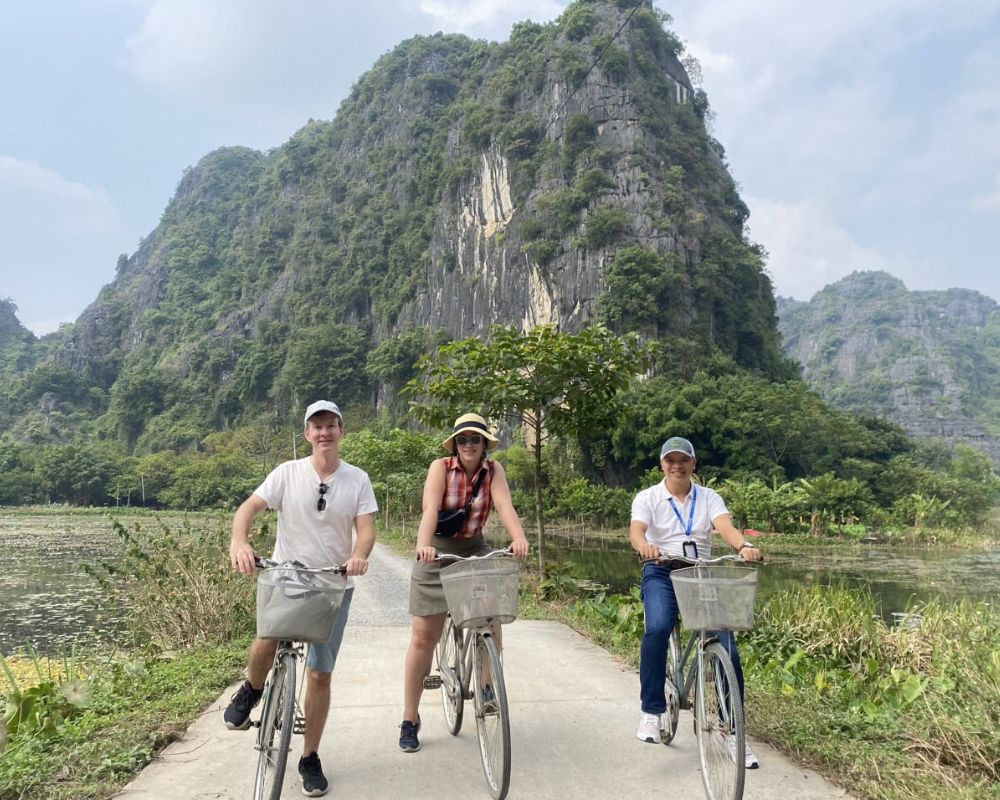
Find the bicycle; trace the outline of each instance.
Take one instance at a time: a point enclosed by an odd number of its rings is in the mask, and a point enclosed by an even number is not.
[[[303,654],[303,642],[327,642],[346,590],[346,581],[328,577],[345,574],[347,568],[343,565],[326,568],[307,568],[295,562],[280,563],[259,557],[254,561],[259,569],[257,605],[257,635],[262,638],[278,640],[274,661],[263,689],[260,719],[252,724],[258,728],[255,749],[259,752],[253,796],[254,800],[278,800],[281,794],[292,734],[305,734],[305,719],[301,703],[301,688],[296,693],[297,665]]]
[[[678,725],[680,709],[694,709],[694,731],[698,742],[703,784],[709,800],[740,800],[743,795],[745,776],[745,717],[734,668],[728,652],[713,633],[723,630],[748,630],[752,628],[757,573],[753,568],[739,566],[717,567],[722,562],[747,563],[736,555],[726,555],[711,559],[676,558],[665,555],[642,563],[681,562],[689,566],[672,570],[671,575],[682,623],[691,633],[682,651],[677,627],[668,641],[665,688],[667,707],[661,739],[665,745],[674,739]]]
[[[516,618],[518,593],[518,567],[512,559],[497,557],[510,555],[510,550],[495,550],[482,556],[463,557],[441,553],[437,560],[451,559],[456,562],[441,570],[442,583],[450,611],[441,638],[436,648],[436,667],[439,674],[424,679],[425,688],[440,688],[446,727],[451,735],[458,735],[462,726],[465,700],[473,700],[481,758],[487,784],[494,800],[503,800],[509,789],[511,761],[509,709],[499,647],[494,637],[493,626],[511,622]]]

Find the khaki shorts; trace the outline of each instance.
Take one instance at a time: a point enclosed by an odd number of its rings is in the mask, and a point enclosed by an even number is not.
[[[448,609],[439,575],[442,564],[436,562],[428,564],[421,562],[415,562],[412,568],[410,585],[409,612],[411,616],[427,616],[446,613]],[[431,543],[440,553],[447,553],[466,557],[488,553],[491,549],[482,536],[460,539],[439,536],[435,535]],[[445,562],[444,566],[455,562]]]

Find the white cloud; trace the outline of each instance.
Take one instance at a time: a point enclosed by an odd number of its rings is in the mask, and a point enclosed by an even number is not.
[[[993,212],[1000,212],[1000,173],[995,178],[994,185],[994,189],[991,193],[974,197],[972,203],[974,209]]]
[[[0,207],[4,212],[0,221],[0,255],[10,242],[23,236],[21,222],[41,215],[55,231],[70,234],[103,234],[119,230],[122,224],[120,215],[103,187],[87,185],[67,179],[55,172],[32,162],[0,155]]]
[[[685,51],[693,56],[698,61],[703,73],[709,72],[721,75],[731,74],[738,66],[738,60],[733,56],[726,53],[715,52],[706,43],[695,41],[684,41]]]
[[[503,37],[515,20],[532,19],[537,22],[547,21],[559,15],[568,1],[558,2],[554,0],[424,0],[418,5],[421,12],[432,17],[443,30],[454,32],[477,33],[495,38]]]
[[[859,244],[828,210],[811,201],[788,202],[771,198],[753,197],[748,199],[752,212],[750,231],[752,240],[764,246],[768,253],[768,268],[776,293],[806,301],[818,290],[854,271],[884,270],[902,278],[910,272],[910,265],[892,259]]]
[[[44,166],[6,156],[0,156],[0,296],[11,296],[19,308],[19,316],[31,330],[41,334],[54,329],[62,322],[71,321],[96,294],[96,287],[113,277],[116,254],[123,252],[137,238],[127,230],[119,211],[103,188],[71,180]]]

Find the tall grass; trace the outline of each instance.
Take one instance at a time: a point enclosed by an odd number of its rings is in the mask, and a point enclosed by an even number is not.
[[[194,521],[185,520],[174,528],[154,523],[145,528],[141,519],[127,526],[113,520],[113,531],[123,544],[123,553],[115,563],[105,562],[88,570],[102,585],[110,601],[127,607],[126,628],[133,646],[152,646],[165,650],[209,644],[220,644],[254,631],[256,582],[232,570],[228,555],[229,532],[228,517],[199,517]]]
[[[759,610],[755,629],[744,637],[742,646],[747,668],[750,713],[764,731],[829,769],[841,770],[847,761],[851,785],[871,798],[1000,797],[1000,611],[985,602],[961,601],[948,607],[936,602],[913,607],[902,624],[890,627],[878,616],[872,594],[854,589],[814,587],[774,596]]]

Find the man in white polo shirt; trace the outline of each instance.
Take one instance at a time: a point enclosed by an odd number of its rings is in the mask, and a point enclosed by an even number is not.
[[[302,757],[298,763],[305,796],[322,796],[329,788],[317,752],[329,708],[331,678],[349,612],[354,585],[349,576],[364,575],[375,538],[374,516],[378,509],[370,478],[364,471],[340,459],[339,444],[345,433],[343,417],[337,404],[321,399],[306,408],[304,436],[313,448],[310,456],[278,465],[236,512],[232,526],[230,553],[233,569],[248,575],[255,573],[255,552],[249,541],[253,521],[268,507],[279,512],[274,561],[293,560],[311,568],[347,564],[348,587],[329,641],[325,644],[310,645],[306,662],[307,690],[304,710],[306,722]],[[259,702],[266,677],[273,660],[277,642],[256,638],[250,648],[246,681],[233,696],[223,716],[227,728],[244,730],[250,726],[250,710]]]
[[[743,533],[734,526],[724,500],[713,489],[693,483],[692,478],[696,465],[695,451],[690,441],[681,437],[670,437],[661,446],[660,462],[665,480],[640,492],[633,500],[629,533],[630,543],[641,559],[655,559],[661,556],[681,558],[710,558],[714,530],[747,561],[762,559],[759,549],[744,539]],[[641,584],[645,624],[640,654],[641,716],[636,738],[649,743],[660,743],[663,725],[662,716],[666,712],[665,671],[668,640],[678,620],[678,608],[670,576],[671,569],[687,566],[683,561],[645,564]],[[744,685],[740,658],[732,632],[719,632],[719,640],[727,648],[733,663],[742,698]],[[760,763],[747,743],[745,757],[746,768],[756,768]]]

